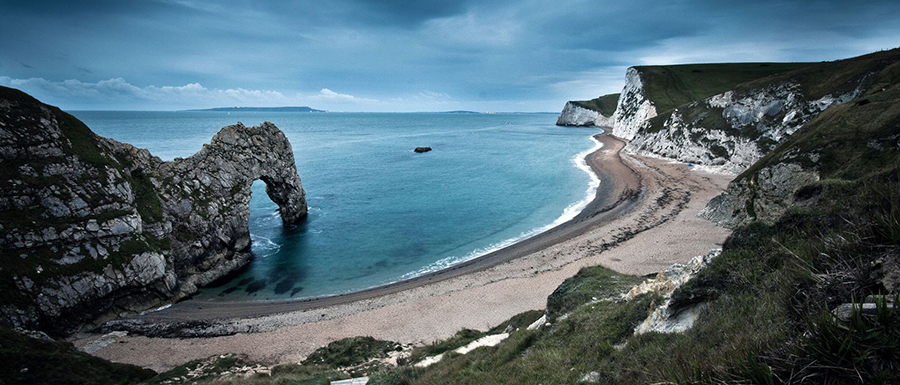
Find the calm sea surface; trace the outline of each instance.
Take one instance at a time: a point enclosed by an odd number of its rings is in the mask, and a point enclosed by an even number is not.
[[[267,198],[263,182],[253,184],[250,225],[254,261],[235,278],[216,287],[203,289],[197,298],[209,300],[269,300],[296,299],[343,293],[377,286],[448,267],[535,234],[576,215],[592,195],[597,182],[579,159],[596,145],[589,137],[598,131],[588,128],[562,128],[554,126],[555,114],[447,114],[164,112],[109,112],[79,111],[72,113],[99,134],[142,147],[165,160],[193,155],[222,127],[240,121],[249,126],[269,119],[284,131],[290,141],[310,208],[308,220],[293,228],[282,228],[276,205]],[[435,150],[419,155],[411,151],[417,146],[430,146]]]

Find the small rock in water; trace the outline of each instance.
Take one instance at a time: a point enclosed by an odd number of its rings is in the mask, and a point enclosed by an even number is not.
[[[415,153],[422,153],[431,151],[433,149],[430,147],[416,147],[414,150]]]

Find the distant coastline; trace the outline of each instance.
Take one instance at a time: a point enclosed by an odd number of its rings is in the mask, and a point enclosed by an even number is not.
[[[200,111],[223,112],[298,112],[321,113],[327,112],[328,111],[315,109],[305,106],[290,106],[286,107],[222,107],[203,109],[190,109],[185,111],[197,112]]]
[[[341,113],[344,111],[333,111],[316,109],[306,106],[288,106],[286,107],[221,107],[201,109],[196,109],[178,110],[182,112],[286,112],[319,113]],[[417,114],[437,114],[460,115],[473,115],[490,114],[502,115],[506,114],[513,115],[539,115],[550,114],[555,115],[559,113],[555,112],[484,112],[465,110],[454,110],[452,111],[428,111],[406,112],[382,112],[390,114],[398,113]]]

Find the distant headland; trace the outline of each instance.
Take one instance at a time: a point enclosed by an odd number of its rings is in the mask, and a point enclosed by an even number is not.
[[[328,111],[315,109],[305,106],[289,106],[285,107],[222,107],[203,109],[191,109],[185,111],[204,111],[227,112],[302,112],[323,113]]]

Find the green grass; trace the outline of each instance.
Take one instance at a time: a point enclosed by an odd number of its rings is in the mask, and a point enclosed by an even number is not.
[[[777,74],[795,70],[808,66],[811,63],[721,63],[717,64],[699,64],[656,66],[640,66],[636,67],[641,74],[647,97],[656,107],[658,113],[662,114],[682,105],[696,101],[730,90],[743,83]]]
[[[65,342],[36,340],[13,332],[4,328],[0,328],[0,383],[9,385],[18,384],[77,384],[81,385],[132,384],[151,378],[156,374],[152,371],[131,365],[113,363],[78,351],[70,344]]]
[[[809,100],[815,100],[827,95],[838,95],[853,91],[860,84],[859,80],[881,72],[890,67],[896,67],[900,61],[900,49],[881,51],[857,57],[829,62],[811,63],[805,68],[779,73],[767,78],[761,78],[741,84],[737,89],[738,93],[781,81],[790,80],[800,85],[802,91]],[[878,91],[877,82],[887,80],[883,78],[880,80],[866,79],[875,82],[869,89],[873,91]],[[888,84],[896,84],[896,74]]]
[[[412,351],[410,356],[406,361],[410,363],[414,363],[419,361],[426,356],[433,356],[447,352],[456,349],[487,335],[498,334],[502,333],[509,329],[513,330],[525,328],[538,319],[545,313],[539,310],[531,310],[519,314],[485,332],[471,329],[462,329],[452,336],[446,339],[436,341],[430,344],[417,347]]]
[[[163,213],[162,204],[158,194],[148,176],[138,169],[131,173],[130,178],[127,178],[134,194],[135,205],[143,220],[150,223],[155,222],[160,222],[163,218]]]
[[[593,99],[585,101],[572,101],[573,104],[591,110],[599,112],[603,115],[608,117],[612,116],[616,109],[620,94],[616,93],[606,95]]]
[[[858,314],[848,323],[826,316],[836,305],[885,291],[877,261],[882,257],[900,255],[900,171],[892,171],[857,181],[828,181],[813,193],[819,195],[816,205],[794,208],[774,225],[755,223],[736,229],[726,242],[721,255],[691,281],[673,294],[674,309],[704,303],[697,323],[685,333],[631,335],[634,328],[661,299],[650,295],[625,303],[601,299],[623,291],[639,278],[633,277],[614,278],[602,268],[587,268],[565,282],[548,300],[557,316],[550,326],[536,331],[516,331],[498,346],[477,349],[464,356],[449,354],[440,362],[424,369],[405,366],[373,375],[374,384],[568,384],[578,382],[585,373],[597,371],[601,383],[632,384],[663,383],[690,384],[711,383],[858,383],[896,383],[900,365],[900,310],[884,307],[874,316]]]
[[[632,332],[635,326],[647,316],[650,304],[659,299],[649,296],[628,303],[609,301],[609,297],[617,297],[642,278],[621,275],[600,267],[584,268],[575,276],[567,280],[548,300],[548,307],[552,301],[555,315],[569,314],[562,320],[553,321],[552,325],[535,331],[524,330],[526,326],[542,315],[542,311],[531,311],[520,314],[486,332],[464,330],[449,339],[416,349],[414,357],[438,354],[463,345],[486,334],[493,334],[512,329],[510,337],[494,347],[481,347],[465,355],[446,354],[442,361],[425,369],[406,367],[379,372],[372,377],[372,384],[512,384],[525,383],[564,384],[576,382],[594,367]],[[411,364],[419,359],[410,359]]]
[[[811,383],[848,383],[861,378],[863,382],[877,383],[886,376],[893,381],[898,381],[896,368],[900,368],[900,344],[884,341],[898,341],[896,319],[900,311],[859,322],[856,326],[822,316],[839,304],[885,292],[875,262],[884,255],[896,255],[900,249],[891,234],[898,232],[898,220],[900,184],[883,181],[897,177],[896,173],[838,188],[821,190],[821,206],[792,210],[773,226],[756,223],[737,229],[725,244],[723,253],[694,280],[676,291],[673,300],[682,304],[709,301],[710,306],[692,330],[678,335],[651,334],[633,339],[626,348],[613,354],[603,372],[609,381],[628,383],[667,381],[678,383],[730,383],[752,380],[756,383],[798,382],[804,378]]]
[[[628,303],[614,303],[605,301],[586,304],[572,311],[568,317],[549,327],[534,331],[520,329],[495,347],[481,347],[465,355],[448,354],[441,361],[425,369],[402,368],[373,375],[373,383],[380,384],[568,384],[577,382],[584,374],[592,370],[626,338],[637,324],[644,319],[654,298],[645,297]]]
[[[600,266],[594,266],[581,269],[576,275],[565,280],[547,299],[547,312],[551,320],[570,311],[578,306],[596,299],[606,299],[619,296],[624,290],[642,281],[642,278],[620,274]]]
[[[306,358],[303,363],[306,365],[321,365],[334,368],[350,367],[362,364],[374,358],[386,358],[389,352],[402,350],[401,345],[395,342],[379,340],[372,337],[352,337],[335,341],[315,351]]]
[[[896,136],[900,134],[900,65],[895,65],[879,74],[874,80],[873,90],[849,103],[828,108],[752,166],[738,176],[737,180],[754,177],[761,169],[782,162],[797,163],[804,167],[818,170],[823,178],[832,178],[853,180],[884,171],[900,163],[900,150],[896,143]],[[819,159],[811,158],[810,154],[817,154]]]

